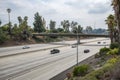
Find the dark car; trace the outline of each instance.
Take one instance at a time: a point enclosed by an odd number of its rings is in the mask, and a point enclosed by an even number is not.
[[[51,49],[51,54],[59,53],[61,51],[57,49],[53,49],[52,51]]]
[[[99,45],[101,42],[98,42]]]
[[[91,52],[90,51],[89,49],[85,49],[84,52],[85,53]]]
[[[27,46],[25,46],[21,49],[29,49],[31,47]]]

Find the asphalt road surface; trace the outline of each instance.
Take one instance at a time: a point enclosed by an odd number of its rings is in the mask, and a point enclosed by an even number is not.
[[[71,48],[71,46],[66,46],[58,48],[60,51],[60,53],[54,54],[50,54],[50,49],[43,51],[32,52],[28,54],[17,55],[5,57],[4,58],[0,58],[0,80],[48,80],[58,74],[72,66],[76,64],[76,48]],[[79,57],[79,62],[80,62],[89,57],[93,55],[98,52],[100,48],[105,47],[105,45],[109,45],[110,41],[109,39],[102,39],[104,40],[97,39],[100,40],[101,44],[97,44],[98,41],[96,41],[84,44],[79,45],[78,49]],[[88,53],[83,53],[84,49],[90,49],[90,52]],[[87,41],[87,40],[84,41],[88,42]],[[105,44],[103,43],[106,42]]]
[[[54,48],[63,46],[75,44],[77,41],[75,40],[71,41],[66,41],[54,42],[47,44],[37,44],[29,45],[18,46],[8,47],[4,47],[0,48],[0,57],[6,56],[15,55],[26,53],[37,51],[40,51],[46,49]],[[82,39],[80,42],[82,43],[94,41],[104,40],[106,38],[94,38],[92,39]],[[31,48],[28,49],[23,49],[24,46],[27,46]]]

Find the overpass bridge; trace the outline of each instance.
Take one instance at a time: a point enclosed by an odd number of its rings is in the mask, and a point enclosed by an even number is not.
[[[33,36],[71,36],[76,37],[77,36],[82,37],[80,36],[85,37],[109,37],[109,35],[106,35],[102,34],[104,35],[98,34],[84,34],[80,33],[76,34],[72,33],[33,33]]]
[[[103,35],[99,34],[90,34],[76,33],[77,34],[73,33],[33,33],[33,36],[72,36],[77,38],[79,44],[80,42],[80,37],[109,37],[109,35],[107,35],[101,34]]]

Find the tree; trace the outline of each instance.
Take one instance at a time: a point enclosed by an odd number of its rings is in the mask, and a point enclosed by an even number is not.
[[[56,29],[55,28],[56,22],[51,20],[50,21],[50,29],[51,31]]]
[[[87,26],[86,28],[86,32],[89,33],[91,33],[93,29],[92,28],[91,26]]]
[[[64,30],[63,28],[57,28],[57,31],[61,33],[65,31]]]
[[[118,31],[118,36],[119,40],[118,40],[120,44],[120,14],[119,16],[120,12],[120,0],[112,0],[112,5],[115,12],[115,18],[117,23]]]
[[[27,23],[28,18],[26,15],[24,18],[24,19]]]
[[[65,31],[65,32],[69,32],[70,23],[69,20],[65,20],[61,22],[61,24],[63,27]]]
[[[75,33],[76,33],[77,29],[77,27],[78,23],[73,21],[71,23],[72,32]]]
[[[4,25],[0,27],[1,30],[2,28],[2,32],[3,31],[7,33],[8,33],[9,28],[8,24],[4,24]]]
[[[34,26],[34,31],[39,33],[47,31],[45,29],[44,22],[45,24],[45,20],[41,18],[43,17],[41,16],[40,16],[38,12],[36,14],[35,12],[34,19],[35,20],[33,24]]]
[[[1,28],[0,29],[0,44],[4,43],[8,38],[7,37],[7,36]]]
[[[78,29],[77,27],[73,27],[72,30],[73,33],[77,33]]]
[[[28,28],[28,21],[27,23],[28,17],[26,15],[24,18],[23,24],[24,28],[24,32],[26,30],[27,32]]]
[[[2,23],[0,19],[0,27]]]
[[[15,40],[19,40],[21,35],[21,31],[19,27],[18,28],[17,24],[14,24],[13,29],[12,27],[12,31],[14,39]]]
[[[44,18],[43,17],[42,24],[43,22],[43,27],[45,30],[46,32],[45,26],[46,28],[46,22]]]
[[[26,15],[22,20],[21,16],[18,16],[19,26],[16,25],[18,24],[14,24],[13,31],[14,38],[18,40],[27,40],[29,38],[30,40],[31,33],[30,29],[31,31],[30,25],[29,27],[27,20],[28,22],[28,17]]]
[[[22,22],[22,20],[21,16],[18,16],[19,26]]]
[[[78,33],[82,33],[83,27],[80,26],[82,25],[78,25]]]
[[[9,7],[7,10],[8,14],[9,24],[8,23],[9,27],[9,31],[8,29],[9,35],[11,35],[11,26],[10,22],[11,24],[10,19],[10,15],[11,9]]]
[[[108,26],[110,36],[111,40],[111,43],[113,43],[113,38],[114,40],[113,35],[113,34],[115,26],[115,22],[114,15],[110,14],[105,21]]]

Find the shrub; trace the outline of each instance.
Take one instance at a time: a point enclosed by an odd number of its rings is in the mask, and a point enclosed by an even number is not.
[[[101,79],[103,74],[104,74],[104,72],[101,68],[100,70],[97,70],[92,72],[81,78],[81,80],[100,80]]]
[[[50,37],[46,37],[45,40],[47,42],[54,42],[55,39],[54,39]]]
[[[0,44],[5,42],[8,38],[6,34],[0,29]]]
[[[106,55],[107,52],[111,50],[110,49],[105,47],[103,48],[101,48],[99,52],[100,56]]]
[[[104,74],[109,71],[111,70],[113,65],[109,63],[105,64],[102,68],[91,72],[85,76],[80,79],[82,80],[103,80],[104,78]]]
[[[98,52],[96,55],[95,53],[95,58],[99,58],[100,56],[100,54]]]
[[[73,76],[83,76],[88,73],[88,71],[90,68],[90,66],[85,64],[84,65],[78,66],[74,68],[73,72]]]
[[[115,80],[120,80],[120,57],[118,57],[118,61],[117,62],[112,70],[113,78]]]
[[[119,49],[117,48],[115,48],[111,50],[106,54],[111,55],[117,55],[119,53]]]
[[[44,42],[44,40],[35,36],[31,37],[37,42]]]
[[[80,79],[81,80],[111,80],[111,76],[112,78],[112,79],[116,80],[120,80],[120,74],[119,76],[120,72],[120,64],[119,66],[120,62],[120,57],[116,58],[113,58],[107,61],[107,63],[101,68],[97,70],[91,72]]]
[[[120,55],[120,46],[118,49],[118,55]]]
[[[108,59],[107,63],[113,64],[117,62],[117,58],[113,58],[109,60]]]
[[[120,47],[119,43],[115,42],[116,43],[111,43],[110,47],[111,49],[118,48]]]

